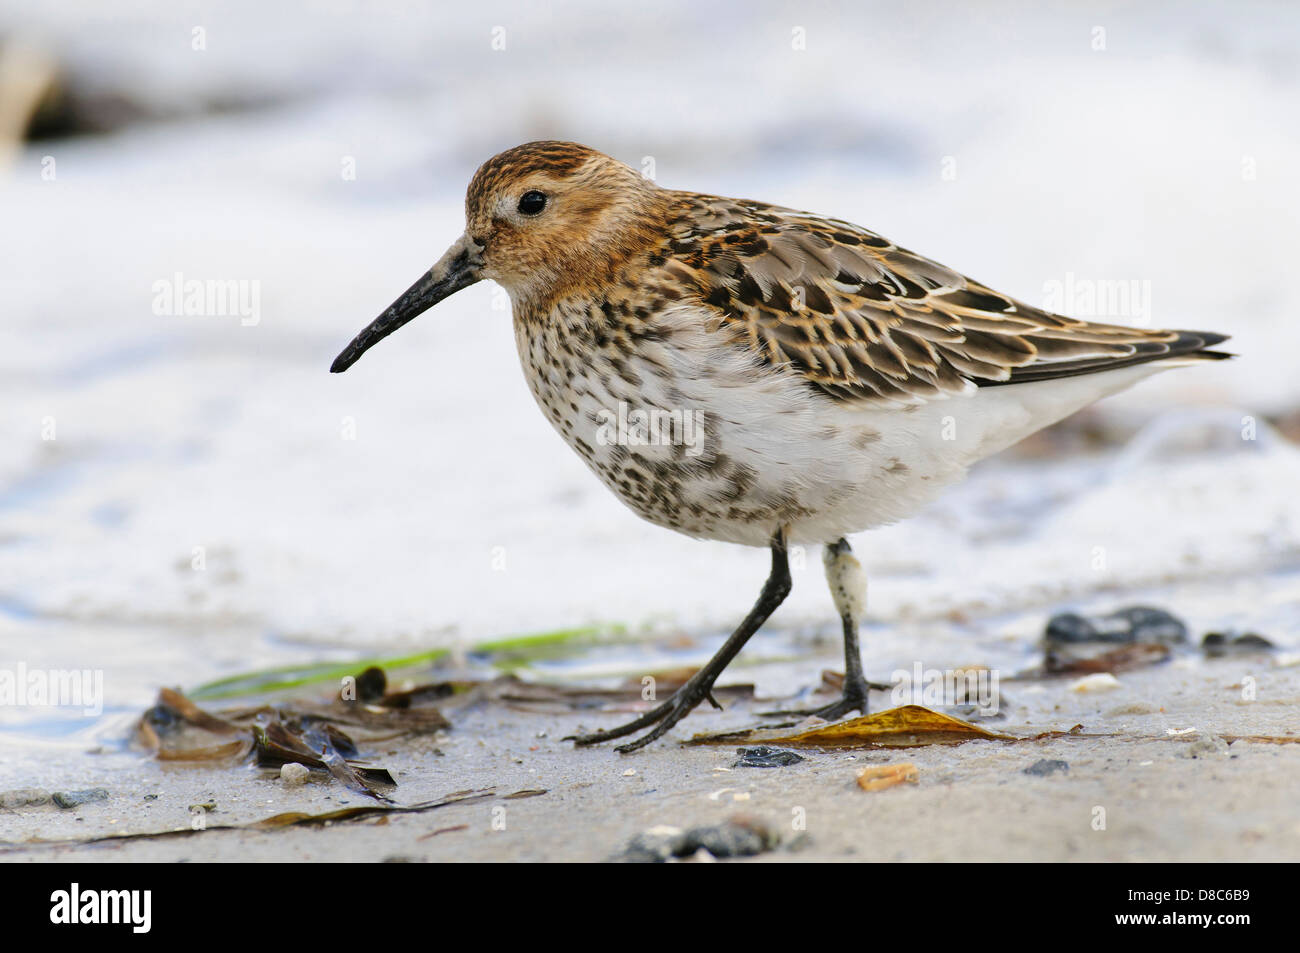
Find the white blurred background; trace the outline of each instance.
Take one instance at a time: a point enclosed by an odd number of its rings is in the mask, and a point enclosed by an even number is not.
[[[461,233],[464,185],[484,158],[531,138],[576,139],[654,173],[662,185],[750,197],[847,218],[1036,305],[1068,283],[1077,294],[1053,307],[1090,317],[1086,289],[1123,281],[1143,304],[1100,319],[1231,332],[1237,362],[1162,375],[1013,456],[990,462],[925,515],[855,540],[872,576],[871,613],[883,630],[940,619],[989,620],[1108,598],[1183,593],[1174,609],[1205,625],[1265,626],[1280,642],[1295,637],[1299,462],[1290,440],[1300,402],[1300,285],[1293,278],[1300,193],[1300,9],[1284,3],[553,3],[20,2],[0,1],[0,129],[8,129],[0,203],[0,657],[49,666],[106,667],[115,704],[138,705],[159,684],[186,684],[271,661],[349,651],[411,650],[599,621],[709,633],[744,614],[766,571],[764,553],[678,538],[624,511],[549,428],[524,388],[506,312],[487,283],[466,290],[381,344],[346,376],[327,374],[332,357]],[[178,275],[257,288],[257,318],[155,313],[155,284]],[[835,628],[815,552],[775,625]]]

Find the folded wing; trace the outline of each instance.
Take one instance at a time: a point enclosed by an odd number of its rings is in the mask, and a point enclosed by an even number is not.
[[[701,299],[739,339],[769,363],[789,365],[822,391],[845,401],[914,403],[981,386],[1005,385],[1102,372],[1134,364],[1179,357],[1218,359],[1229,355],[1205,349],[1227,338],[1217,333],[1133,328],[1073,319],[1031,307],[850,223],[754,202],[678,192],[668,267],[695,286]]]

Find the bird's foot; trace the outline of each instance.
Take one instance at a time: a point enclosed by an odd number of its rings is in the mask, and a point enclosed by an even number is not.
[[[803,710],[785,710],[761,713],[765,716],[778,717],[805,717],[814,716],[829,721],[837,720],[856,710],[863,715],[869,714],[868,694],[870,686],[866,679],[850,679],[846,678],[841,698],[834,702],[820,708]]]
[[[707,699],[715,708],[722,708],[712,697],[713,678],[705,676],[702,670],[680,687],[669,699],[633,721],[617,727],[584,735],[569,736],[562,740],[572,740],[579,746],[598,744],[631,734],[654,724],[654,729],[634,741],[618,746],[615,750],[621,753],[628,753],[644,747],[662,736],[703,701]]]

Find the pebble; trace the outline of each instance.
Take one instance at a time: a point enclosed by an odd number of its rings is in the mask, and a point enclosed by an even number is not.
[[[1069,689],[1074,692],[1087,693],[1110,691],[1122,687],[1119,681],[1112,673],[1096,673],[1077,680],[1070,684]]]
[[[1144,606],[1132,606],[1107,615],[1085,616],[1075,613],[1060,613],[1050,618],[1044,635],[1048,642],[1063,643],[1075,643],[1084,642],[1181,644],[1187,641],[1187,627],[1179,618],[1162,609]]]
[[[1203,637],[1201,648],[1208,657],[1221,657],[1231,654],[1250,654],[1272,650],[1275,646],[1267,638],[1251,632],[1238,635],[1232,632],[1210,632]]]
[[[302,764],[289,762],[281,765],[280,775],[281,779],[286,785],[295,786],[304,784],[310,776],[310,770]]]
[[[1181,757],[1192,759],[1201,759],[1229,755],[1229,746],[1226,741],[1217,735],[1206,734],[1188,743],[1179,753]]]
[[[741,767],[756,768],[772,768],[788,766],[804,761],[803,757],[793,751],[765,746],[754,746],[737,748],[739,759],[732,764],[733,768]]]
[[[701,861],[700,851],[707,853],[709,860],[756,855],[773,849],[779,842],[779,836],[758,819],[742,815],[737,815],[720,824],[692,828],[684,831],[676,827],[662,826],[649,829],[633,838],[623,852],[613,859],[622,862],[661,863],[673,858],[690,858]]]
[[[1278,654],[1274,659],[1274,663],[1276,667],[1292,667],[1300,665],[1300,652],[1286,652]]]
[[[1046,777],[1058,772],[1068,772],[1069,766],[1065,760],[1041,759],[1024,769],[1023,773],[1031,776]]]
[[[65,792],[55,792],[52,796],[53,803],[62,809],[68,809],[91,803],[109,800],[109,792],[103,788],[93,788],[84,790]]]
[[[39,806],[50,803],[52,796],[48,791],[31,788],[24,788],[0,792],[0,809],[12,809],[24,807]]]

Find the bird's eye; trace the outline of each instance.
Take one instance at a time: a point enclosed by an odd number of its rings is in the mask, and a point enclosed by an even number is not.
[[[547,196],[538,190],[530,190],[521,197],[517,206],[520,213],[531,216],[538,214],[545,208],[547,201]]]

